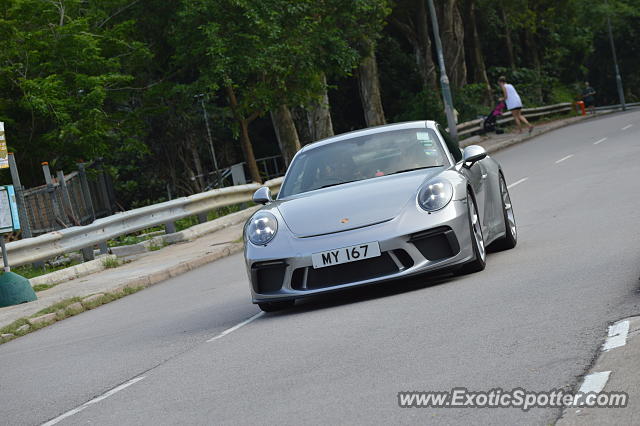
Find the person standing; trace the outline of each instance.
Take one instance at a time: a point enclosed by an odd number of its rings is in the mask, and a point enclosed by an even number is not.
[[[585,87],[582,93],[582,99],[585,105],[589,109],[592,114],[595,114],[595,97],[596,92],[594,88],[590,86],[589,82],[585,82]]]
[[[497,80],[502,90],[504,99],[508,110],[512,113],[519,133],[521,133],[523,124],[527,125],[531,134],[533,127],[522,114],[522,101],[514,86],[506,82],[506,77],[502,76]]]

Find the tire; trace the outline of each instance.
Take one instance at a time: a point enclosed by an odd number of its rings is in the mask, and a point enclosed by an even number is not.
[[[486,249],[484,246],[484,240],[476,204],[473,195],[469,192],[467,196],[468,214],[468,219],[472,248],[473,246],[474,259],[464,264],[460,270],[460,274],[468,274],[484,270],[486,265]]]
[[[290,308],[294,306],[295,302],[294,300],[289,300],[285,301],[271,302],[267,302],[257,303],[260,309],[265,312],[274,312],[279,311]]]
[[[499,251],[511,249],[515,247],[517,243],[517,226],[509,193],[505,180],[502,174],[500,174],[499,181],[499,187],[501,194],[503,217],[505,228],[505,236],[495,241],[491,245],[491,249],[494,251]]]

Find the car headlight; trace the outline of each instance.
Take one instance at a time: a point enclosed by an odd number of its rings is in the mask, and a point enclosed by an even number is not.
[[[442,179],[436,179],[425,184],[418,194],[418,204],[425,210],[431,212],[439,210],[445,207],[451,200],[453,196],[453,187],[449,181]]]
[[[276,217],[272,214],[268,212],[258,212],[249,221],[246,232],[248,238],[254,245],[267,245],[275,236],[278,229],[278,223]]]

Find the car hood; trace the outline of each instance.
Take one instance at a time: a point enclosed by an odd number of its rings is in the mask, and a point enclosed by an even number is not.
[[[288,199],[278,201],[277,208],[289,229],[297,237],[307,237],[345,231],[379,223],[390,220],[398,216],[409,200],[415,197],[419,188],[424,181],[442,172],[443,168],[435,168],[364,180],[308,192]]]

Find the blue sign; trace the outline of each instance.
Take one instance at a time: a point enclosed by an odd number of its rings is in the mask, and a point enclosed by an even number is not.
[[[20,224],[16,199],[14,188],[12,185],[0,186],[0,233],[9,233],[20,229]]]

